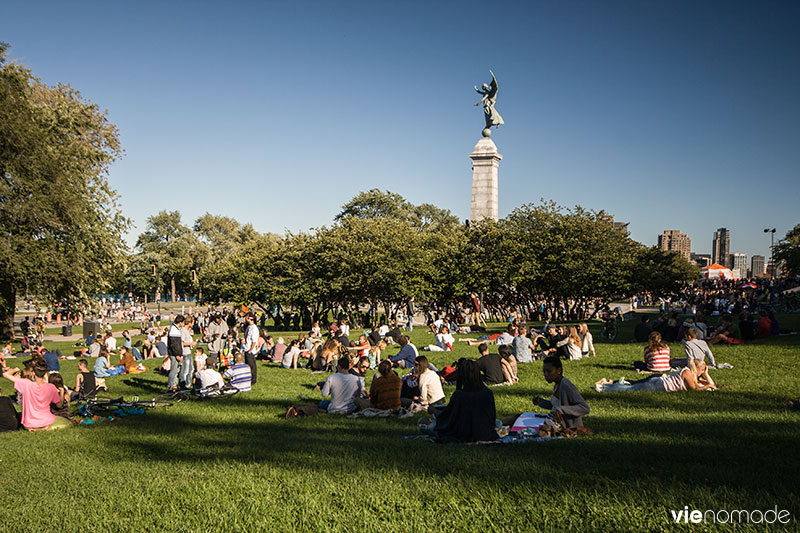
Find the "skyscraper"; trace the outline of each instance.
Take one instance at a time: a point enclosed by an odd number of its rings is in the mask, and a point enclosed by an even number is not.
[[[762,276],[765,272],[765,257],[760,255],[754,255],[751,259],[751,267],[750,276],[755,277]]]
[[[730,267],[733,271],[738,272],[740,277],[747,277],[747,254],[741,253],[734,253],[730,255]]]
[[[662,234],[658,236],[658,247],[666,251],[675,251],[680,253],[685,259],[689,260],[691,256],[691,239],[685,234],[678,230],[665,230]]]
[[[712,247],[712,262],[731,268],[730,259],[730,232],[725,228],[720,228],[715,232]]]

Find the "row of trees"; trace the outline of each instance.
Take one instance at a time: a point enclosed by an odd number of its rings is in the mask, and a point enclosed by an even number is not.
[[[508,306],[530,306],[542,299],[615,298],[643,291],[665,292],[697,276],[697,268],[676,254],[638,244],[603,215],[577,207],[569,210],[548,202],[521,206],[504,219],[466,226],[446,210],[427,204],[415,206],[397,194],[376,189],[358,195],[345,205],[332,224],[309,233],[278,235],[260,233],[229,218],[207,214],[197,219],[192,228],[182,225],[179,212],[163,212],[149,218],[147,229],[138,239],[136,251],[118,285],[125,283],[140,295],[164,288],[200,295],[202,299],[296,309],[357,308],[362,304],[380,307],[403,303],[412,295],[419,302],[452,303],[475,291],[491,295],[494,300]]]

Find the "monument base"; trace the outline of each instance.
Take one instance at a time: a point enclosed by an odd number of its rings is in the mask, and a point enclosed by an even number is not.
[[[470,220],[476,222],[487,218],[498,221],[498,173],[499,163],[502,157],[493,141],[485,133],[475,146],[473,151],[469,156],[472,160],[473,174]]]

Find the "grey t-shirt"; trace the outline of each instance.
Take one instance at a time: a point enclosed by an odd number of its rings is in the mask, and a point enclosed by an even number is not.
[[[698,339],[693,339],[684,342],[685,352],[687,359],[694,359],[699,361],[704,360],[707,355],[709,362],[710,366],[715,366],[716,364],[713,354],[705,341]]]
[[[512,346],[514,355],[518,363],[528,363],[532,362],[532,353],[531,355],[532,342],[528,337],[520,335],[513,339]]]

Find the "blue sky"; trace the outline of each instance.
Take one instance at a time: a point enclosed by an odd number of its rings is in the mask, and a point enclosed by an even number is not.
[[[731,251],[769,256],[765,227],[776,227],[779,237],[798,222],[800,159],[800,5],[796,2],[347,2],[6,2],[0,20],[0,39],[11,44],[10,58],[26,65],[47,83],[67,82],[104,109],[119,128],[126,155],[111,168],[110,183],[120,193],[125,213],[137,223],[128,240],[133,242],[149,216],[163,209],[180,209],[187,224],[206,211],[252,223],[259,231],[300,231],[330,223],[342,204],[361,191],[375,187],[399,193],[414,203],[430,202],[468,219],[472,170],[468,154],[479,138],[484,119],[472,86],[487,81],[490,67],[500,82],[497,108],[507,123],[492,135],[501,153],[499,206],[502,217],[521,204],[544,199],[606,211],[629,223],[632,237],[651,246],[664,229],[679,229],[691,236],[694,251],[710,254],[713,231],[723,226],[732,230]]]

